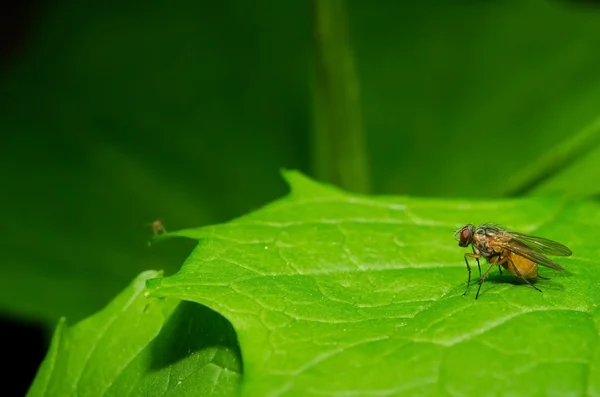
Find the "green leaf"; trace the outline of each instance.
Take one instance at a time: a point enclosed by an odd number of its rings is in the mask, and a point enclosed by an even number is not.
[[[235,396],[239,386],[241,363],[235,335],[230,324],[218,314],[205,307],[172,299],[147,299],[144,292],[145,281],[149,278],[158,276],[158,272],[148,271],[139,276],[102,311],[72,327],[66,326],[64,318],[60,322],[53,337],[50,349],[27,396],[65,396],[69,395],[90,396],[136,396],[165,394],[174,395]]]
[[[178,274],[147,282],[152,295],[192,301],[210,307],[228,319],[235,328],[244,358],[243,396],[343,395],[347,396],[428,395],[600,395],[600,347],[598,343],[600,319],[600,281],[599,264],[600,212],[597,203],[568,204],[551,196],[489,201],[444,200],[403,197],[364,197],[315,183],[295,172],[286,172],[292,194],[261,209],[226,224],[171,233],[201,240]],[[553,279],[537,281],[542,293],[518,282],[511,275],[492,273],[476,302],[473,290],[463,298],[466,276],[462,250],[451,237],[458,225],[493,221],[515,230],[557,240],[571,247],[575,255],[558,260],[567,270],[562,274],[543,267],[539,273]]]

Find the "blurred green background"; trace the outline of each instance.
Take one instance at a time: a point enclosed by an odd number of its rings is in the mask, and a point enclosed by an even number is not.
[[[138,273],[149,268],[175,272],[194,244],[182,240],[147,248],[151,231],[143,225],[161,217],[168,230],[227,221],[285,194],[287,189],[278,172],[281,167],[298,169],[321,180],[328,178],[318,171],[320,136],[314,132],[315,63],[319,56],[314,38],[314,9],[308,1],[118,1],[33,1],[5,5],[0,83],[0,176],[2,217],[0,307],[4,343],[28,346],[14,361],[14,373],[23,374],[26,388],[45,351],[46,334],[64,314],[72,324],[102,307]],[[582,197],[600,194],[598,128],[600,113],[600,5],[590,1],[432,1],[418,3],[347,1],[350,38],[358,82],[371,193],[436,196],[495,197],[524,192],[557,192]]]

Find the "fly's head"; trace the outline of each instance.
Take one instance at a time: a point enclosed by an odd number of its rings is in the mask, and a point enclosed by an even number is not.
[[[473,236],[476,228],[472,224],[468,224],[463,227],[455,232],[454,235],[455,239],[458,234],[458,239],[457,239],[459,247],[466,247],[473,243]]]

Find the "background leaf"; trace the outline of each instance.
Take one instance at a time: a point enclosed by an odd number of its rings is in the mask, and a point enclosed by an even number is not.
[[[317,184],[294,172],[285,174],[292,186],[291,195],[230,223],[172,233],[199,239],[200,243],[177,275],[149,281],[153,295],[199,302],[223,314],[235,327],[244,358],[243,395],[382,395],[487,395],[508,394],[531,395],[581,395],[598,393],[599,315],[600,292],[595,228],[600,224],[598,205],[589,203],[571,204],[545,197],[477,202],[407,198],[357,196]],[[540,273],[553,279],[538,282],[543,294],[518,283],[512,275],[494,275],[485,283],[479,301],[474,300],[474,291],[463,297],[466,275],[461,250],[451,238],[456,226],[469,222],[479,223],[491,220],[520,231],[559,240],[573,249],[573,257],[559,259],[567,270],[564,274],[542,269]],[[589,233],[578,232],[585,226]]]
[[[599,164],[600,142],[600,118],[579,132],[569,137],[528,166],[524,171],[511,175],[505,191],[505,195],[520,195],[533,192],[537,194],[546,193],[558,194],[571,199],[578,199],[596,196],[599,191],[598,185],[590,182],[597,178],[597,165]]]
[[[144,286],[146,278],[158,276],[156,272],[149,271],[142,274],[103,310],[70,328],[61,320],[54,335],[50,349],[29,392],[29,396],[50,396],[69,395],[92,396],[102,395],[109,396],[178,395],[235,396],[240,379],[241,363],[235,335],[229,323],[217,314],[204,307],[171,299],[159,300],[144,297]]]

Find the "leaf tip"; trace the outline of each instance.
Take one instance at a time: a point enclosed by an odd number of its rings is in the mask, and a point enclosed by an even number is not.
[[[149,278],[145,280],[146,292],[146,297],[151,296],[154,291],[159,288],[162,282],[163,276],[163,272],[160,272],[160,274],[153,278]]]
[[[141,273],[137,276],[135,281],[146,281],[150,279],[159,278],[157,277],[162,277],[164,272],[162,270],[156,271],[158,270],[146,270]]]
[[[290,187],[292,195],[314,197],[319,197],[337,195],[342,193],[339,189],[333,186],[322,183],[310,178],[298,170],[281,169],[282,176]]]

